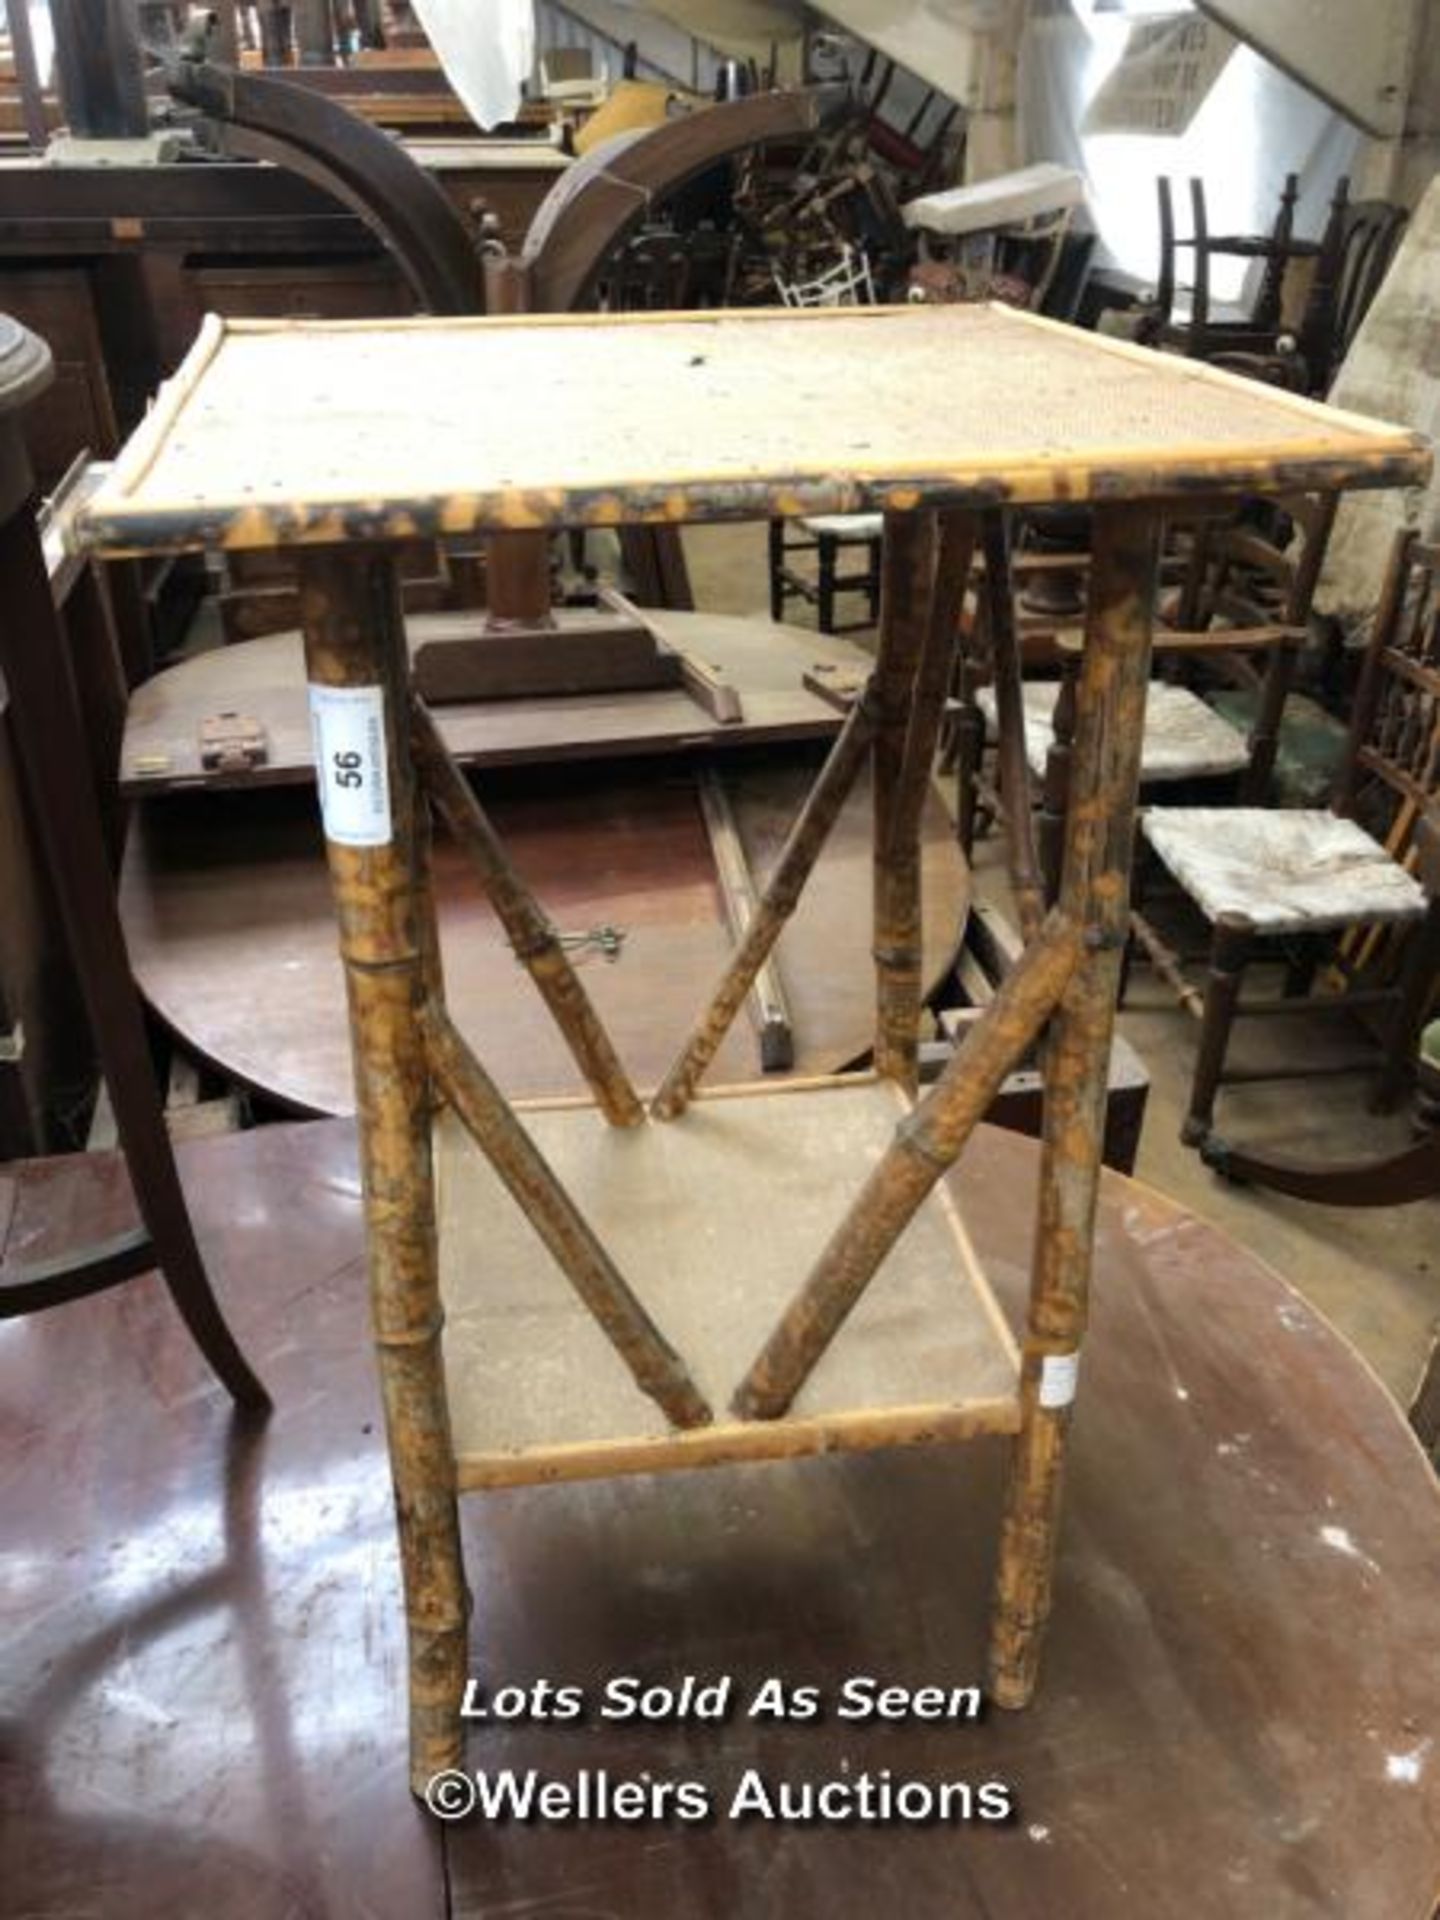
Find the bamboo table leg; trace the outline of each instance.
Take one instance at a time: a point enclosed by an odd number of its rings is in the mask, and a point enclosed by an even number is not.
[[[1059,905],[1084,931],[1085,951],[1066,988],[1046,1042],[1043,1147],[1029,1311],[1021,1378],[1022,1423],[1015,1447],[1001,1539],[990,1651],[990,1690],[1000,1706],[1022,1707],[1033,1693],[1051,1592],[1069,1414],[1085,1323],[1105,1113],[1107,1068],[1129,908],[1130,872],[1155,589],[1158,518],[1151,507],[1129,504],[1098,507]]]
[[[1003,805],[1008,874],[1019,912],[1022,930],[1028,939],[1037,931],[1045,909],[1036,855],[1025,728],[1019,639],[1016,627],[1008,535],[1003,511],[995,510],[983,515],[982,539],[985,556],[984,596],[988,612],[996,709],[1000,795]]]
[[[350,690],[377,717],[382,739],[316,755],[326,818],[326,842],[351,1011],[372,1314],[395,1492],[409,1637],[411,1787],[419,1793],[432,1773],[460,1762],[462,1748],[460,1710],[466,1673],[468,1604],[460,1548],[453,1454],[440,1342],[441,1326],[430,1136],[430,1088],[420,1016],[428,987],[425,936],[428,877],[418,861],[415,785],[406,744],[408,663],[394,562],[383,548],[300,549],[301,596],[308,677],[312,690]],[[367,794],[383,780],[383,801],[361,833],[341,839],[336,795]]]
[[[934,515],[929,513],[886,513],[882,554],[881,631],[875,675],[877,721],[872,748],[874,825],[873,840],[873,948],[876,971],[877,1017],[874,1057],[877,1072],[904,1085],[912,1085],[918,998],[911,988],[919,973],[919,956],[913,938],[918,925],[914,908],[918,877],[897,846],[896,829],[902,809],[906,741],[917,667],[924,642],[931,600],[935,547]]]
[[[877,777],[876,874],[877,952],[887,952],[889,963],[877,966],[877,1071],[895,1079],[913,1095],[918,1085],[918,1047],[922,1002],[921,817],[933,775],[942,714],[976,536],[976,518],[967,512],[938,513],[938,540],[934,542],[934,565],[928,600],[918,615],[920,634],[899,761],[885,816],[881,815]],[[885,737],[877,733],[877,775]]]

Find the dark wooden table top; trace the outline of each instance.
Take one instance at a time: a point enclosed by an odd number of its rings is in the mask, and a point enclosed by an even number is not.
[[[837,708],[805,687],[804,676],[815,667],[840,677],[867,674],[871,658],[851,641],[757,618],[664,611],[646,616],[674,646],[717,668],[742,697],[742,721],[722,725],[681,688],[436,705],[436,722],[454,758],[469,766],[551,765],[637,755],[661,757],[832,738],[844,717]],[[313,736],[308,712],[301,636],[291,631],[199,653],[141,683],[131,695],[121,756],[120,789],[124,798],[139,799],[200,787],[210,790],[296,784],[313,790]],[[200,765],[200,721],[228,709],[254,720],[266,736],[266,764],[240,773],[206,772]],[[416,614],[406,622],[412,651],[428,639],[453,635],[465,616]]]
[[[973,1724],[587,1725],[476,1729],[469,1764],[696,1777],[722,1797],[748,1765],[798,1782],[873,1773],[1008,1783],[1019,1811],[1005,1826],[459,1826],[440,1835],[405,1793],[403,1640],[391,1502],[367,1338],[361,1214],[350,1125],[290,1125],[182,1147],[182,1167],[230,1321],[277,1396],[269,1431],[247,1442],[153,1280],[10,1326],[0,1344],[4,1509],[0,1873],[7,1913],[171,1917],[592,1915],[812,1920],[1430,1920],[1440,1854],[1440,1491],[1396,1408],[1354,1353],[1264,1264],[1154,1192],[1112,1176],[1104,1186],[1094,1327],[1084,1357],[1051,1638],[1039,1696],[1030,1710]],[[729,1673],[746,1693],[770,1674],[831,1689],[858,1673],[916,1686],[977,1681],[1004,1460],[1003,1442],[532,1490],[466,1501],[474,1673],[484,1686]],[[1021,1295],[1037,1152],[1027,1139],[982,1128],[956,1180],[974,1238],[1011,1310]],[[0,1184],[11,1252],[38,1258],[72,1232],[123,1218],[119,1175],[77,1162]]]

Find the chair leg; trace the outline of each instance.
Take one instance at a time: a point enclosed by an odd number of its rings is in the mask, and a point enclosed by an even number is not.
[[[1131,921],[1122,955],[1117,993],[1117,1009],[1125,1007],[1137,944],[1137,939],[1133,927],[1134,916],[1143,910],[1145,893],[1147,845],[1142,840],[1137,842],[1132,862],[1129,891]]]
[[[1432,1340],[1426,1366],[1418,1388],[1409,1408],[1408,1419],[1417,1439],[1436,1465],[1440,1469],[1440,1332]]]
[[[1052,741],[1047,754],[1037,832],[1046,905],[1052,904],[1058,896],[1074,743],[1079,656],[1068,647],[1061,659],[1061,677],[1052,718]]]
[[[1317,938],[1301,935],[1295,949],[1288,958],[1282,988],[1283,998],[1304,998],[1310,993],[1321,958],[1321,943]]]
[[[1071,748],[1068,741],[1062,743],[1057,733],[1048,750],[1037,827],[1037,846],[1046,905],[1054,904],[1058,892],[1064,845],[1066,794],[1068,789]]]
[[[1238,1003],[1243,974],[1253,936],[1253,923],[1243,915],[1222,915],[1214,926],[1197,1059],[1188,1112],[1181,1130],[1182,1143],[1198,1147],[1211,1133],[1214,1106]]]
[[[1267,804],[1279,750],[1280,730],[1298,655],[1298,647],[1290,642],[1274,649],[1262,684],[1260,705],[1249,739],[1249,761],[1240,781],[1239,802],[1242,806],[1263,806]]]
[[[768,524],[768,552],[770,616],[773,623],[780,624],[784,618],[785,593],[784,569],[785,563],[784,519],[771,519]]]
[[[817,541],[817,623],[819,631],[825,634],[833,634],[835,630],[835,587],[838,553],[838,541],[835,536],[821,534]]]
[[[1419,1037],[1440,965],[1440,898],[1430,899],[1425,918],[1411,932],[1398,994],[1386,1034],[1382,1072],[1371,1103],[1371,1111],[1382,1112],[1392,1109],[1405,1092],[1412,1078]]]
[[[88,787],[87,751],[54,617],[53,598],[28,499],[0,527],[0,573],[9,589],[0,654],[10,693],[14,730],[51,875],[137,1203],[166,1287],[200,1351],[239,1408],[258,1415],[270,1408],[269,1398],[235,1341],[213,1292],[193,1229],[162,1110],[137,989],[133,983],[96,796]]]
[[[952,735],[956,786],[956,831],[958,843],[967,861],[972,860],[976,829],[978,801],[976,784],[983,762],[985,739],[984,717],[971,698],[965,698],[954,718]]]

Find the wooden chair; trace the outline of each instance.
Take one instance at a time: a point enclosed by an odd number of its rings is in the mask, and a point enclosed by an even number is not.
[[[1156,181],[1160,235],[1160,266],[1145,339],[1202,360],[1221,353],[1273,354],[1281,328],[1286,272],[1292,260],[1316,257],[1319,243],[1293,237],[1294,208],[1298,197],[1298,175],[1286,176],[1273,227],[1267,235],[1215,235],[1210,232],[1204,181],[1196,176],[1189,180],[1191,231],[1187,238],[1176,234],[1172,182],[1162,174]],[[1265,262],[1261,282],[1247,315],[1219,320],[1212,314],[1211,265],[1217,257]],[[1188,283],[1180,280],[1177,256],[1185,250],[1191,258]],[[1182,315],[1176,310],[1179,293],[1188,293],[1188,311]]]
[[[1411,1074],[1418,1036],[1440,969],[1440,820],[1435,805],[1440,769],[1440,553],[1407,533],[1396,544],[1356,695],[1346,755],[1326,811],[1150,807],[1141,820],[1145,840],[1213,929],[1197,1062],[1182,1139],[1199,1146],[1211,1137],[1218,1088],[1237,1081],[1350,1070],[1350,1062],[1313,1069],[1307,1061],[1273,1074],[1225,1067],[1233,1023],[1242,1014],[1383,1010],[1386,1022],[1377,1105],[1392,1104]],[[1328,950],[1352,979],[1377,958],[1375,939],[1345,940],[1354,928],[1412,929],[1390,963],[1386,982],[1312,996],[1307,992]],[[1248,960],[1267,945],[1288,957],[1287,994],[1278,1000],[1241,1004],[1241,984]],[[1223,1149],[1209,1156],[1223,1165]]]
[[[1402,485],[1428,471],[1414,436],[1337,417],[998,307],[547,321],[432,321],[324,330],[213,322],[85,512],[81,536],[103,551],[293,544],[298,555],[317,767],[350,1010],[373,1307],[410,1625],[412,1786],[461,1763],[469,1620],[455,1496],[481,1488],[1007,1434],[1014,1442],[997,1559],[988,1678],[997,1705],[1023,1707],[1035,1688],[1054,1571],[1061,1488],[1086,1313],[1114,1001],[1122,959],[1161,500],[1200,487],[1263,487],[1265,473]],[[797,815],[726,969],[646,1109],[557,938],[412,692],[392,544],[413,532],[770,516],[796,510],[885,512],[878,658]],[[1098,497],[1061,894],[934,1085],[920,1096],[919,832],[980,510],[1008,489],[1020,500]],[[866,930],[876,965],[874,1075],[697,1093],[865,762],[872,766],[874,911]],[[427,861],[433,807],[467,854],[592,1091],[590,1099],[511,1110],[447,1013]],[[943,1182],[1010,1069],[1043,1033],[1045,1111],[1029,1308],[1022,1342],[1011,1340]],[[916,472],[917,395],[949,397]],[[871,375],[806,390],[817,356]],[[1102,368],[1110,402],[1097,421],[1088,394]]]
[[[104,819],[92,777],[92,759],[119,717],[89,712],[95,727],[87,735],[58,624],[50,575],[35,518],[35,493],[18,414],[53,378],[51,355],[37,337],[0,315],[0,577],[6,585],[6,614],[0,625],[0,656],[28,798],[45,853],[135,1195],[139,1223],[124,1234],[58,1261],[0,1269],[0,1321],[65,1304],[159,1268],[179,1313],[207,1361],[238,1406],[254,1414],[268,1410],[270,1400],[238,1348],[219,1309],[193,1231],[160,1101],[139,996],[130,972],[116,900]]]
[[[1327,392],[1389,267],[1409,220],[1406,208],[1380,200],[1350,202],[1348,176],[1338,182],[1302,317],[1296,332],[1297,355],[1305,371],[1306,391],[1320,396]]]
[[[768,550],[771,619],[777,623],[784,621],[786,601],[797,596],[817,608],[817,630],[830,635],[873,626],[878,618],[880,595],[880,551],[884,517],[878,514],[805,516],[798,521],[799,537],[790,534],[788,522],[777,518],[769,523]],[[838,593],[864,593],[867,617],[840,625],[837,621],[836,600]],[[816,571],[813,579],[789,565],[792,555],[814,552]],[[850,573],[840,572],[842,552],[863,550],[864,567]]]
[[[1282,549],[1243,508],[1193,519],[1186,530],[1187,546],[1178,558],[1168,617],[1156,630],[1153,653],[1162,675],[1151,686],[1141,750],[1141,791],[1222,784],[1244,805],[1264,802],[1273,776],[1283,714],[1335,516],[1337,495],[1321,494],[1283,496],[1277,508],[1299,538]],[[1025,765],[1039,801],[1035,843],[1047,897],[1053,897],[1063,836],[1081,654],[1073,620],[1058,629],[1047,615],[1025,615],[999,515],[990,517],[985,537],[985,565],[977,596],[980,629],[969,641],[985,664],[962,663],[960,705],[975,708],[956,725],[959,837],[968,856],[979,811],[980,758],[987,738],[1012,741],[1008,783],[1003,765],[1001,788],[1021,789],[1013,740],[1023,738]],[[1179,677],[1199,667],[1255,695],[1255,717],[1247,732],[1223,717]],[[1052,670],[1041,678],[1022,678],[1027,649]],[[1072,553],[1058,556],[1082,578],[1089,558]],[[1001,724],[1001,709],[1008,699],[1019,725]]]
[[[874,625],[879,609],[882,515],[869,513],[801,516],[799,537],[791,536],[785,519],[770,520],[768,551],[771,618],[778,623],[783,620],[786,600],[796,596],[817,607],[817,630],[831,635]],[[843,244],[828,272],[806,284],[798,284],[775,270],[776,283],[785,306],[873,305],[875,294],[865,251]],[[865,593],[867,618],[841,626],[836,623],[836,594],[853,591]],[[860,548],[865,556],[863,568],[847,575],[839,572],[841,552]],[[816,555],[816,573],[813,580],[789,564],[792,555],[810,552]]]

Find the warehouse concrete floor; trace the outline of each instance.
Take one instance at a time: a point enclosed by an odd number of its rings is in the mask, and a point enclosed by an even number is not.
[[[1136,1175],[1228,1233],[1270,1263],[1347,1337],[1402,1403],[1412,1395],[1440,1309],[1440,1200],[1375,1210],[1323,1208],[1269,1192],[1240,1189],[1221,1181],[1178,1139],[1194,1062],[1197,1024],[1153,974],[1137,966],[1121,1027],[1151,1072],[1151,1089]],[[1365,1158],[1402,1145],[1410,1134],[1405,1114],[1379,1119],[1367,1112],[1363,1076],[1240,1087],[1222,1092],[1218,1114],[1221,1132],[1243,1141],[1327,1159]],[[746,525],[686,530],[686,548],[698,606],[718,612],[753,615],[768,612],[765,528]],[[1276,1040],[1296,1056],[1302,1048],[1318,1057],[1356,1050],[1341,1021],[1285,1020],[1281,1036],[1272,1021],[1240,1029],[1232,1058],[1260,1063]],[[976,850],[976,896],[1003,901],[1007,893],[1000,844],[993,836]],[[814,625],[813,609],[792,600],[786,617],[798,625]]]

